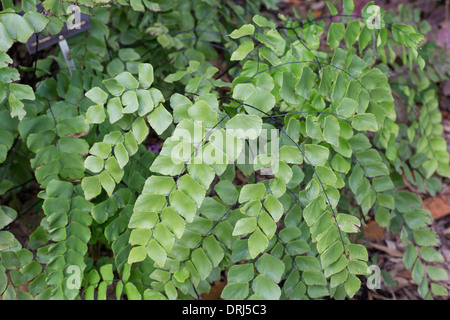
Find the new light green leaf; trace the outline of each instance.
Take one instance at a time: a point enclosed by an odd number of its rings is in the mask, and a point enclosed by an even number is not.
[[[140,144],[146,139],[149,133],[149,130],[145,121],[144,118],[137,118],[133,123],[131,129],[135,138],[137,143]]]
[[[174,234],[177,239],[180,239],[184,233],[185,227],[185,222],[183,218],[172,208],[171,207],[167,207],[162,211],[161,216],[161,220],[168,229]]]
[[[151,86],[154,80],[154,76],[153,67],[150,63],[144,63],[139,65],[138,70],[138,78],[141,85],[145,89]]]
[[[257,226],[257,222],[255,217],[251,217],[249,218],[243,218],[237,221],[232,234],[234,236],[238,236],[254,232],[255,231]]]
[[[123,115],[123,108],[121,100],[118,96],[108,100],[107,107],[107,111],[109,116],[109,120],[112,124],[122,119]]]
[[[153,230],[153,238],[157,240],[159,244],[163,247],[166,252],[171,252],[172,249],[175,241],[175,237],[174,236],[166,226],[162,223],[157,223]]]
[[[285,267],[284,263],[280,260],[272,255],[265,253],[259,259],[257,268],[259,272],[275,283],[279,283],[284,273]]]
[[[99,173],[103,169],[104,165],[104,159],[96,156],[88,156],[85,161],[84,164],[85,168],[95,173]]]
[[[248,97],[244,102],[244,107],[249,114],[259,115],[259,117],[264,116],[274,108],[275,104],[275,97],[270,93],[263,89],[258,87],[253,94]]]
[[[322,253],[320,257],[322,268],[326,269],[326,268],[339,259],[339,257],[343,254],[344,250],[343,246],[341,242],[336,242],[328,248]]]
[[[359,226],[360,228],[360,220],[356,217],[348,214],[340,213],[336,218],[338,225],[339,223],[339,228],[343,231],[349,233],[356,233],[360,231]]]
[[[148,116],[148,120],[151,126],[156,132],[156,133],[160,135],[161,134],[169,127],[172,122],[173,118],[171,114],[165,108],[161,103],[160,105],[153,110]]]
[[[217,267],[224,257],[224,252],[222,248],[219,243],[213,235],[209,235],[211,236],[206,237],[203,242],[203,248],[209,259],[211,260],[213,267]]]
[[[226,124],[226,129],[239,138],[244,139],[248,139],[253,140],[258,138],[260,134],[262,127],[262,120],[260,117],[253,115],[239,114],[230,119]]]
[[[208,277],[212,270],[212,265],[206,254],[202,248],[198,248],[194,250],[193,249],[191,256],[192,262],[198,271],[199,275],[202,280],[206,279]]]
[[[169,200],[171,205],[179,214],[185,218],[187,222],[191,223],[193,221],[197,211],[197,207],[196,203],[183,192],[180,190],[174,190],[170,195]]]
[[[349,258],[353,260],[358,260],[367,261],[368,259],[368,254],[367,250],[363,245],[357,244],[349,244],[346,246],[346,250],[347,248],[349,254]]]
[[[105,168],[107,172],[108,172],[115,181],[116,183],[120,183],[124,174],[124,170],[119,165],[118,160],[114,157],[110,157],[106,160],[105,164]]]
[[[198,100],[193,106],[188,109],[188,113],[191,118],[195,121],[197,121],[201,122],[203,126],[209,127],[213,127],[216,125],[217,121],[217,112],[208,105],[206,101],[202,100]]]
[[[343,39],[345,31],[345,27],[343,23],[332,22],[329,29],[327,42],[330,48],[334,49],[338,47],[341,40]]]
[[[266,250],[267,247],[269,243],[269,241],[259,228],[257,228],[255,232],[252,233],[248,239],[248,247],[251,258],[254,258],[259,254]]]
[[[137,92],[134,90],[129,90],[131,91],[126,91],[122,96],[121,101],[123,106],[125,106],[122,111],[124,114],[128,114],[133,113],[137,111],[139,107],[139,103],[137,95]]]
[[[258,201],[263,199],[266,193],[266,189],[264,185],[262,184],[246,184],[241,190],[239,197],[239,202],[242,203],[254,200],[258,200]]]
[[[83,189],[85,196],[86,199],[91,199],[95,197],[100,194],[101,190],[101,185],[100,180],[98,176],[92,176],[90,177],[86,177],[82,180],[81,185],[82,189]]]
[[[339,122],[336,118],[336,117],[330,115],[325,118],[325,120],[323,130],[323,136],[324,140],[331,144],[335,146],[339,146],[339,141],[340,129]]]
[[[106,101],[108,97],[108,94],[98,87],[94,87],[84,94],[91,100],[95,103],[99,105],[103,105]]]
[[[259,274],[255,279],[252,286],[255,293],[260,297],[267,300],[277,300],[280,298],[281,294],[281,290],[279,286],[263,275]]]
[[[301,95],[304,99],[309,99],[311,90],[314,87],[315,83],[315,74],[310,67],[307,66],[302,69],[302,73],[300,78],[295,87],[295,90],[297,94]]]
[[[125,86],[120,83],[120,82],[113,78],[111,79],[107,79],[102,81],[106,88],[112,95],[117,96],[121,96],[125,89]]]
[[[228,180],[223,180],[221,181],[215,185],[215,190],[219,196],[225,203],[229,205],[233,205],[237,201],[239,194],[234,185]]]
[[[315,117],[313,116],[308,116],[306,119],[306,131],[307,135],[313,139],[322,140],[323,138],[322,131],[320,126],[317,122]]]
[[[89,124],[96,124],[103,123],[106,117],[105,111],[103,105],[97,104],[99,105],[94,105],[88,108],[87,112],[86,113],[86,123]]]
[[[234,282],[232,283],[228,283],[223,290],[221,294],[222,299],[233,300],[241,300],[245,299],[248,295],[249,291],[249,284],[247,283],[238,282]]]
[[[129,241],[130,245],[135,245],[146,246],[149,241],[151,237],[152,233],[151,229],[145,229],[137,228],[132,230],[130,236]],[[146,256],[146,251],[144,247],[143,254],[144,259]]]
[[[167,257],[167,253],[155,239],[151,239],[148,245],[147,246],[147,250],[146,250],[149,257],[157,263],[160,268],[164,267]]]
[[[274,29],[276,28],[276,24],[272,21],[260,15],[256,15],[251,19],[260,27],[268,27]]]
[[[126,149],[122,142],[118,142],[114,148],[114,154],[116,159],[117,159],[119,167],[122,168],[128,163],[129,159],[128,151]]]
[[[325,2],[327,6],[330,11],[331,15],[333,15],[333,16],[338,14],[338,10],[336,8],[331,2],[327,1],[325,1]]]
[[[254,85],[250,83],[240,83],[236,85],[233,91],[233,98],[235,99],[244,101],[254,93],[256,89]]]
[[[242,37],[245,36],[253,35],[255,28],[253,25],[249,24],[245,24],[238,29],[233,31],[229,36],[230,37],[233,39],[237,39]]]
[[[139,83],[131,73],[127,71],[124,71],[116,76],[114,79],[115,79],[127,89],[136,89],[139,87]]]
[[[126,261],[130,264],[137,262],[141,262],[142,261],[146,258],[147,254],[145,246],[140,245],[131,249],[130,254],[129,252],[128,261]]]
[[[322,184],[330,185],[331,186],[335,186],[337,182],[337,177],[330,168],[323,166],[316,166],[316,173],[320,180]]]
[[[362,131],[378,131],[378,125],[375,116],[372,114],[358,114],[353,117],[352,122],[352,127],[357,130]]]
[[[312,226],[315,222],[320,216],[323,212],[325,205],[324,207],[324,202],[323,198],[319,196],[311,202],[306,206],[303,212],[303,216],[308,226]]]
[[[325,147],[320,145],[310,144],[306,144],[304,149],[305,157],[309,162],[310,164],[314,166],[319,165],[323,166],[327,163],[329,155],[329,149]]]
[[[282,217],[284,213],[284,209],[280,201],[273,196],[274,195],[269,194],[266,198],[264,202],[264,206],[267,210],[275,222],[277,222]]]
[[[254,45],[253,41],[246,41],[239,45],[239,47],[235,50],[231,56],[230,60],[233,61],[238,61],[242,60],[254,49]]]
[[[349,117],[353,115],[356,110],[358,106],[358,102],[354,100],[346,97],[344,97],[339,104],[336,109],[336,113],[345,117]]]
[[[350,274],[349,273],[348,278],[345,282],[344,287],[347,294],[351,299],[359,290],[361,286],[361,281],[354,275]]]
[[[12,117],[16,117],[20,120],[21,120],[25,117],[26,113],[25,109],[24,108],[24,104],[11,93],[10,92],[8,99],[9,107],[10,105],[11,115]]]

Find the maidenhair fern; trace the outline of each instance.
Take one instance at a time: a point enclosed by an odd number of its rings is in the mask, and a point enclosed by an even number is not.
[[[62,70],[55,76],[41,77],[34,87],[17,83],[19,75],[7,53],[14,41],[25,42],[36,32],[56,33],[68,3],[42,4],[57,16],[49,18],[24,5],[25,15],[16,14],[13,8],[5,8],[0,18],[0,33],[5,36],[0,43],[0,98],[3,102],[0,153],[1,171],[0,194],[6,195],[18,180],[9,163],[17,141],[30,160],[25,164],[38,183],[44,216],[31,236],[26,250],[7,229],[0,231],[0,293],[3,299],[108,299],[192,299],[210,291],[211,284],[226,273],[227,283],[221,295],[224,299],[286,299],[353,298],[360,291],[363,277],[372,275],[367,248],[358,240],[362,225],[371,216],[382,226],[399,233],[406,250],[403,259],[422,297],[447,296],[447,290],[437,282],[448,279],[444,269],[428,263],[444,261],[435,247],[440,243],[429,225],[433,220],[417,195],[402,190],[401,173],[423,192],[435,193],[438,188],[435,174],[449,178],[448,152],[442,134],[435,90],[423,81],[418,83],[420,93],[393,84],[390,70],[399,68],[397,53],[413,75],[426,69],[419,46],[424,37],[411,26],[397,24],[383,11],[379,27],[370,24],[372,2],[356,13],[352,1],[344,1],[342,15],[327,1],[332,16],[306,19],[281,17],[278,23],[258,12],[259,0],[246,9],[231,3],[184,1],[137,1],[103,4],[99,3],[82,4],[85,12],[93,11],[91,31],[74,37],[73,50],[77,69],[68,74],[61,56],[38,60],[39,72],[46,73],[46,59],[56,59]],[[410,106],[412,126],[399,120],[393,93],[400,92]],[[4,228],[18,217],[14,208],[0,206],[0,228]],[[150,135],[163,141],[161,150],[154,153],[147,148]],[[220,59],[226,64],[222,73],[210,61]],[[17,32],[11,28],[11,21],[26,26]],[[17,288],[29,282],[28,293]]]

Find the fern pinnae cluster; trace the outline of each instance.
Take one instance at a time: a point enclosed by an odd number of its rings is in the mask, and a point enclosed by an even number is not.
[[[438,282],[447,280],[442,268],[430,264],[443,262],[442,254],[433,248],[439,243],[429,226],[432,220],[418,196],[402,190],[401,174],[411,178],[424,191],[436,192],[438,184],[432,174],[449,177],[447,148],[439,134],[437,100],[427,83],[419,82],[417,91],[404,89],[411,109],[422,103],[420,115],[409,129],[397,119],[389,68],[397,68],[398,59],[413,72],[423,72],[425,61],[417,44],[424,38],[412,27],[386,21],[374,30],[369,24],[371,2],[359,13],[354,11],[353,1],[344,0],[341,14],[327,1],[331,15],[304,20],[297,14],[292,18],[281,16],[278,24],[257,12],[260,1],[247,5],[253,16],[246,18],[243,8],[230,2],[162,1],[120,0],[120,7],[113,3],[83,3],[85,12],[92,11],[93,28],[86,34],[80,34],[72,49],[77,68],[70,77],[60,55],[54,59],[62,65],[58,76],[40,78],[35,89],[15,82],[20,78],[6,52],[14,41],[24,42],[35,32],[53,32],[55,20],[63,20],[66,3],[44,4],[56,16],[54,21],[27,7],[23,18],[10,9],[0,18],[0,32],[8,36],[0,43],[1,85],[0,100],[9,105],[0,114],[6,128],[0,143],[0,160],[19,141],[31,160],[22,161],[40,185],[44,218],[30,236],[29,249],[23,248],[9,231],[0,231],[0,292],[2,298],[71,299],[198,299],[210,290],[211,284],[225,276],[227,283],[220,297],[227,299],[342,299],[355,297],[371,272],[368,251],[358,239],[362,225],[370,217],[391,231],[398,232],[406,249],[403,260],[424,298],[445,295],[445,288]],[[15,219],[17,214],[10,207],[0,206],[1,228]],[[280,135],[266,139],[266,148],[252,149],[253,142],[272,130]],[[149,136],[163,141],[161,150],[155,154],[147,149]],[[28,26],[17,35],[4,22],[22,22]],[[222,73],[209,62],[218,59],[218,51],[226,64]],[[44,75],[51,61],[37,61],[36,70]],[[399,150],[415,150],[421,155],[408,157]],[[2,175],[14,178],[15,174],[7,165]],[[16,288],[30,282],[28,293]],[[246,179],[236,184],[238,174]],[[277,145],[276,155],[268,148]],[[391,16],[383,11],[384,21]]]

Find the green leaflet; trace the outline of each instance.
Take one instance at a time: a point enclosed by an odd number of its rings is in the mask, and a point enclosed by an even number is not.
[[[146,253],[147,251],[148,256],[154,260],[160,267],[163,267],[167,258],[167,253],[155,239],[152,239],[147,246]]]
[[[333,22],[330,27],[329,33],[328,34],[328,38],[327,42],[330,47],[330,48],[334,49],[335,48],[339,45],[340,40],[344,37],[345,27],[343,23],[337,23]]]
[[[238,114],[227,122],[226,126],[227,130],[232,131],[230,132],[239,138],[247,139],[246,138],[253,140],[257,138],[261,131],[262,126],[262,122],[260,118],[254,115],[250,115]]]
[[[148,118],[149,123],[154,130],[159,134],[163,133],[172,122],[172,115],[165,109],[163,105],[160,105],[154,109],[150,114]]]
[[[238,29],[233,31],[229,36],[230,37],[234,39],[240,38],[244,36],[246,36],[253,35],[255,28],[254,26],[250,24],[245,24],[247,25],[244,25]]]
[[[150,87],[152,84],[154,80],[154,72],[153,67],[151,64],[145,63],[147,64],[140,64],[138,68],[139,72],[139,81],[141,85],[145,88]]]
[[[257,228],[256,231],[251,234],[248,240],[248,249],[251,257],[254,258],[259,254],[263,252],[267,247],[269,241],[267,238],[263,233],[260,228]]]
[[[239,45],[239,46],[233,53],[230,59],[232,61],[236,61],[243,60],[249,53],[253,51],[254,47],[253,41],[246,41]]]
[[[271,300],[276,300],[280,298],[281,292],[280,288],[273,282],[269,279],[263,275],[258,275],[254,281],[254,290],[257,295],[264,299]]]
[[[356,129],[356,130],[365,131],[377,131],[378,127],[375,116],[371,114],[362,114],[358,115],[354,115],[352,122],[352,127]]]
[[[101,105],[105,103],[108,96],[103,90],[97,87],[90,89],[85,95],[87,97],[95,103]]]
[[[266,189],[263,184],[255,184],[253,185],[245,185],[241,190],[239,197],[239,202],[243,203],[248,201],[257,200],[261,200],[265,197]]]
[[[273,29],[276,27],[275,23],[274,23],[268,19],[260,15],[254,15],[252,19],[258,26],[263,27],[268,27]]]
[[[329,151],[330,150],[325,147],[318,145],[309,144],[305,145],[305,150],[304,152],[305,156],[305,160],[307,159],[308,162],[313,165],[320,165],[324,166],[327,161],[329,156]]]
[[[339,140],[338,138],[340,133],[340,129],[339,122],[335,117],[329,116],[325,118],[323,133],[324,139],[324,140],[331,144],[335,146],[339,146]]]
[[[257,224],[256,218],[252,217],[250,218],[244,218],[239,220],[236,224],[232,235],[237,236],[254,232],[256,230]]]
[[[330,2],[329,1],[325,1],[326,4],[329,9],[331,14],[334,15],[336,15],[338,12],[334,5]]]

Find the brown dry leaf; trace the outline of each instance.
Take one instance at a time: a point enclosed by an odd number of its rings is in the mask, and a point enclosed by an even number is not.
[[[318,11],[314,11],[313,13],[313,17],[316,18],[321,17],[322,16],[322,12]]]
[[[362,227],[364,232],[364,235],[378,242],[383,240],[385,239],[385,235],[386,229],[381,227],[376,221],[372,220],[370,220],[366,225]]]
[[[396,257],[403,257],[403,253],[400,252],[400,251],[390,248],[386,246],[375,243],[370,243],[368,247],[370,248],[374,248],[381,251],[385,252],[391,256]]]
[[[236,170],[234,184],[237,185],[243,185],[247,184],[247,180],[245,176],[240,170]]]
[[[393,298],[386,297],[376,292],[371,291],[373,292],[372,293],[373,297],[374,297],[379,300],[396,300]]]
[[[450,96],[450,80],[446,80],[448,81],[445,81],[443,87],[443,91],[444,95],[449,96]]]
[[[283,3],[286,3],[292,5],[301,5],[303,2],[303,0],[284,0]]]
[[[430,211],[432,215],[435,220],[440,218],[448,214],[450,214],[450,205],[446,195],[445,194],[440,196],[432,197],[428,198],[423,201],[423,208]]]
[[[398,288],[402,288],[407,287],[410,285],[410,281],[402,277],[396,277],[392,278],[394,279],[396,283],[396,287]]]
[[[411,292],[411,291],[405,288],[403,288],[403,292],[408,296],[409,300],[419,300],[417,296],[416,296],[412,293]]]
[[[444,230],[443,234],[448,238],[450,237],[450,228],[448,228]]]
[[[210,292],[206,294],[202,294],[201,296],[206,300],[221,300],[221,294],[224,288],[227,283],[224,281],[216,281],[212,284]]]
[[[323,1],[317,1],[315,2],[310,4],[310,7],[314,14],[317,10],[318,11],[322,10],[325,6],[325,2]]]
[[[69,134],[65,136],[70,137],[79,138],[85,136],[89,134],[89,132],[82,132],[78,133],[74,135],[71,135]]]
[[[399,274],[398,272],[398,276],[403,278],[406,279],[412,279],[412,276],[410,271],[405,269],[406,270],[402,270]]]

